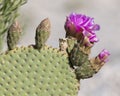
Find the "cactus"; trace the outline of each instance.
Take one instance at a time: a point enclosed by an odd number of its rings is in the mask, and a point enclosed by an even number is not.
[[[46,25],[46,22],[50,19],[45,19],[39,24],[42,25],[43,25],[43,27],[40,27],[36,29],[39,30],[39,36],[35,36],[39,38],[37,40],[36,38],[36,43],[35,45],[31,45],[27,47],[19,47],[21,48],[16,47],[11,48],[7,47],[10,49],[6,52],[1,54],[0,57],[0,90],[1,88],[0,93],[2,95],[9,96],[7,95],[26,96],[30,95],[33,96],[56,96],[57,93],[57,96],[76,96],[78,90],[78,86],[79,84],[77,78],[76,80],[76,76],[73,71],[69,64],[68,54],[56,48],[53,48],[49,46],[44,44],[46,40],[47,39],[43,36],[45,35],[43,29],[48,28],[48,27],[44,26],[44,24]],[[10,37],[6,39],[9,39],[11,36],[11,42],[7,42],[9,46],[10,45],[14,45],[15,47],[14,39],[16,40],[17,34],[16,36],[10,35],[9,34],[12,31],[16,31],[11,33],[16,33],[18,32],[14,29],[15,30],[8,31],[8,35]],[[47,24],[50,26],[50,25],[49,21]],[[50,29],[50,27],[49,27],[49,31]],[[36,33],[38,32],[37,30]],[[40,47],[35,47],[38,46]]]
[[[4,33],[8,31],[8,29],[11,25],[11,23],[12,25],[15,19],[18,15],[18,13],[17,12],[19,7],[27,2],[27,0],[0,0],[0,49],[2,49],[2,42],[5,34]]]
[[[104,64],[106,62],[108,55],[109,57],[109,53],[107,50],[103,50],[99,55],[94,58],[90,59],[89,55],[92,47],[89,45],[93,45],[93,42],[89,42],[89,38],[82,33],[79,34],[79,37],[76,32],[74,36],[70,34],[71,30],[68,28],[67,32],[69,31],[69,34],[66,35],[66,38],[63,38],[59,39],[59,48],[54,48],[45,44],[45,43],[48,38],[50,34],[50,22],[48,18],[42,21],[39,25],[36,30],[35,43],[35,45],[30,45],[27,47],[21,46],[23,47],[17,47],[18,38],[20,34],[20,27],[18,27],[18,23],[15,27],[14,23],[10,28],[8,32],[7,40],[8,46],[8,51],[4,52],[5,53],[0,54],[0,92],[1,96],[77,96],[79,88],[79,83],[80,79],[86,79],[91,77],[100,70],[100,69]]]

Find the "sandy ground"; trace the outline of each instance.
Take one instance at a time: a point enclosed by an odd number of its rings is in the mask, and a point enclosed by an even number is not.
[[[98,74],[94,75],[94,77],[89,79],[83,80],[81,80],[81,88],[79,93],[78,96],[120,96],[120,68],[119,60],[120,58],[120,42],[119,44],[120,36],[120,8],[120,0],[28,0],[28,2],[26,5],[22,6],[20,10],[20,14],[21,14],[19,18],[21,23],[25,26],[25,32],[19,45],[24,45],[26,46],[32,43],[34,44],[35,30],[41,20],[47,17],[51,19],[52,30],[51,35],[47,43],[47,44],[51,45],[55,47],[58,47],[58,38],[60,38],[64,37],[65,33],[64,28],[64,23],[67,15],[68,15],[72,12],[81,13],[95,18],[95,22],[101,25],[101,29],[98,33],[97,31],[97,36],[99,37],[100,41],[93,47],[91,56],[94,56],[98,54],[101,50],[105,48],[110,51],[111,55],[109,59],[109,62],[105,64]]]

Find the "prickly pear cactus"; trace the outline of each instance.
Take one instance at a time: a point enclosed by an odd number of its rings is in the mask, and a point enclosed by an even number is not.
[[[61,51],[58,49],[50,47],[44,44],[46,40],[48,37],[50,29],[49,28],[50,24],[48,19],[46,19],[42,21],[42,22],[39,26],[36,31],[37,32],[36,41],[36,45],[31,45],[27,47],[15,47],[16,42],[14,40],[19,37],[17,33],[19,33],[18,26],[17,22],[13,24],[10,29],[15,29],[13,30],[9,30],[8,35],[8,45],[9,51],[5,51],[7,52],[1,54],[0,57],[0,92],[1,96],[57,96],[75,96],[77,95],[78,87],[78,80],[77,80],[73,70],[72,69],[69,64],[68,54],[65,52]],[[48,26],[45,25],[48,24]]]
[[[88,42],[89,37],[88,39],[82,32],[78,33],[74,33],[74,29],[72,25],[68,26],[69,24],[65,26],[67,34],[66,33],[66,38],[63,38],[59,39],[59,48],[54,48],[44,44],[49,37],[50,33],[50,22],[48,18],[42,21],[39,25],[36,30],[35,43],[35,45],[31,45],[27,47],[16,47],[21,32],[19,24],[16,22],[9,28],[7,37],[8,51],[4,52],[5,53],[0,54],[0,95],[3,96],[77,96],[77,95],[79,88],[79,83],[80,79],[84,79],[92,77],[95,73],[97,73],[104,64],[107,57],[108,57],[109,53],[105,50],[102,51],[99,55],[94,58],[90,59],[89,57],[91,46],[85,46],[87,45],[91,45],[94,43],[92,42]],[[71,33],[71,29],[67,27],[71,27],[72,26],[72,29],[73,33]]]

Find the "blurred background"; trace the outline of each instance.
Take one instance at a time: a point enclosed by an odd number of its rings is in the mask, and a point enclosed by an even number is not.
[[[109,62],[105,64],[98,74],[94,75],[91,79],[81,80],[80,89],[78,96],[120,96],[120,61],[120,42],[119,44],[120,38],[120,10],[120,0],[69,0],[28,0],[28,3],[22,6],[19,11],[20,13],[19,20],[22,25],[24,29],[23,37],[19,43],[20,47],[22,45],[26,46],[30,44],[34,44],[35,31],[40,21],[47,17],[51,20],[51,24],[52,28],[51,31],[51,35],[47,43],[48,45],[52,45],[54,47],[58,47],[58,40],[59,38],[63,38],[65,35],[64,25],[66,17],[67,16],[72,12],[81,13],[95,18],[95,23],[99,24],[101,25],[101,29],[97,34],[97,35],[100,40],[92,49],[91,57],[95,56],[104,48],[110,51],[111,55],[109,59]]]

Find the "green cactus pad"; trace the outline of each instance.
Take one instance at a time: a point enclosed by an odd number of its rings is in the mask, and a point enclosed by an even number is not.
[[[96,73],[94,69],[92,67],[89,61],[90,60],[86,60],[86,62],[84,62],[81,66],[76,68],[75,71],[77,78],[77,79],[81,80],[79,79],[86,79],[91,77]]]
[[[70,54],[70,60],[73,66],[80,66],[88,60],[88,55],[83,52],[80,48],[79,44],[75,44]]]
[[[76,76],[70,67],[68,58],[67,54],[65,54],[61,52],[57,49],[49,47],[46,46],[41,48],[41,50],[38,50],[33,47],[34,46],[28,46],[30,47],[26,47],[16,48],[13,50],[7,52],[0,55],[0,96],[77,96],[78,88],[78,81],[76,78]]]

